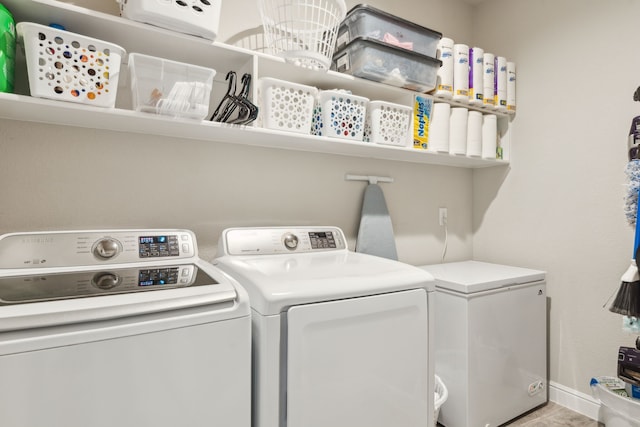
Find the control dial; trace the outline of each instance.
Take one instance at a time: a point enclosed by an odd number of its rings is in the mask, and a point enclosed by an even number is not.
[[[298,245],[298,238],[295,234],[288,232],[283,235],[283,242],[285,246],[288,250],[292,250],[292,251],[296,249]]]
[[[92,279],[92,284],[99,289],[104,290],[109,290],[114,288],[118,286],[121,282],[121,278],[117,274],[109,272],[99,272],[101,273],[96,273]]]
[[[102,260],[106,260],[111,259],[118,255],[121,247],[119,242],[115,239],[111,238],[103,238],[96,243],[93,248],[92,251],[95,257]]]

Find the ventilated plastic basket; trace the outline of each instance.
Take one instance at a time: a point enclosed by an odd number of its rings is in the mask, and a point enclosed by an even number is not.
[[[435,375],[434,400],[434,418],[433,427],[437,426],[437,421],[439,417],[440,408],[446,401],[448,397],[448,391],[445,385],[442,381],[438,375]]]
[[[25,51],[31,96],[86,104],[103,107],[114,107],[116,98],[121,60],[125,53],[124,49],[117,45],[55,28],[27,22],[22,22],[17,25],[18,38]]]
[[[408,145],[412,114],[412,107],[380,101],[371,101],[368,106],[364,135],[364,141],[387,145],[404,146]]]
[[[315,87],[298,84],[272,78],[259,78],[258,91],[260,113],[258,125],[266,128],[306,134],[310,134],[314,104],[318,91]]]
[[[195,35],[214,41],[218,32],[222,0],[117,0],[120,4],[121,15],[125,18],[188,34]]]
[[[326,90],[319,93],[314,110],[312,128],[312,134],[322,136],[362,141],[364,133],[367,105],[369,101],[367,98],[350,94],[349,92],[334,90]]]
[[[136,53],[130,53],[128,64],[130,72],[133,108],[137,111],[201,120],[208,115],[210,96],[214,77],[217,72],[213,69]]]
[[[338,27],[346,15],[346,5],[344,0],[259,0],[258,3],[268,48],[275,54],[294,64],[312,69],[329,70],[335,46]]]

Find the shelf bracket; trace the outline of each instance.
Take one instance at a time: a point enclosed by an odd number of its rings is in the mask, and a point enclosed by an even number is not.
[[[367,181],[371,184],[376,184],[380,182],[389,183],[393,183],[393,178],[389,177],[374,176],[368,175],[356,175],[348,174],[344,176],[346,181]]]

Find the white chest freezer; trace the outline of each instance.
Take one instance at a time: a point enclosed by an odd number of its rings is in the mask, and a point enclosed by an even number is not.
[[[545,272],[541,271],[474,261],[422,266],[436,279],[435,352],[436,374],[441,377],[449,392],[449,397],[440,410],[439,423],[449,427],[490,427],[498,426],[546,402],[547,396],[547,310]]]

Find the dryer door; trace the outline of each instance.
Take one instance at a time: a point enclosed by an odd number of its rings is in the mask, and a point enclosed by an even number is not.
[[[419,289],[372,296],[297,306],[288,310],[287,327],[287,427],[424,427],[433,425],[433,389],[428,380],[428,328],[427,295],[425,289]]]

